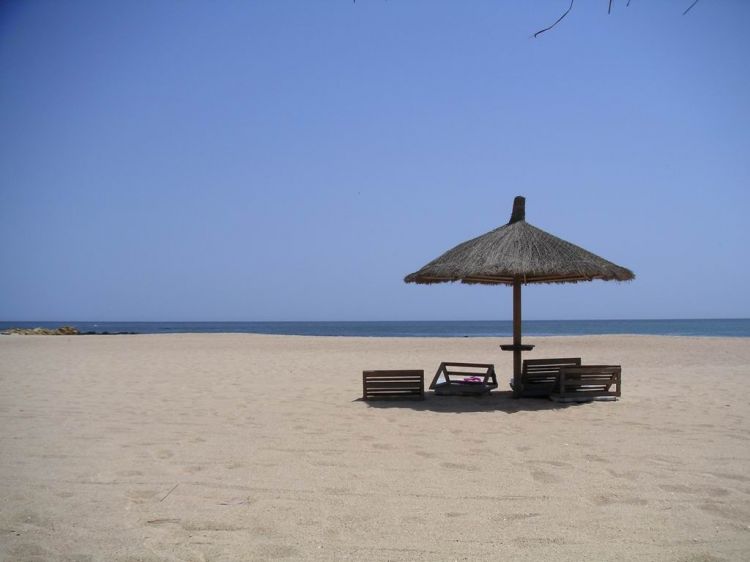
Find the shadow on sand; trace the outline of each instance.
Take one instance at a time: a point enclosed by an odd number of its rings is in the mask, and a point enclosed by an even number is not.
[[[425,392],[425,400],[390,399],[371,400],[365,401],[360,397],[353,401],[362,401],[369,407],[382,409],[401,408],[406,408],[418,411],[426,411],[452,413],[497,411],[511,414],[521,412],[556,410],[584,405],[580,403],[557,403],[545,398],[531,398],[513,399],[511,391],[495,391],[488,395],[480,396],[447,396],[437,395],[432,392]]]

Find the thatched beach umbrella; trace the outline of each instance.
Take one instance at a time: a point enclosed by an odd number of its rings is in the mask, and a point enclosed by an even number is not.
[[[458,281],[468,284],[501,284],[513,286],[513,345],[502,345],[501,349],[514,352],[514,397],[521,394],[521,352],[534,347],[522,344],[521,333],[521,285],[536,283],[563,283],[589,281],[596,279],[624,281],[635,279],[632,272],[533,226],[525,221],[525,197],[517,196],[514,201],[511,219],[507,224],[478,237],[460,244],[426,265],[417,272],[407,275],[404,280],[408,283],[427,284]]]

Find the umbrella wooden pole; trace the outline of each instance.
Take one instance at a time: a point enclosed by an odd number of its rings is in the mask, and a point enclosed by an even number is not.
[[[513,388],[513,394],[515,398],[520,397],[522,389],[521,373],[522,361],[521,356],[522,352],[520,347],[522,343],[521,328],[521,283],[520,279],[516,277],[513,283],[513,343],[514,347],[513,354],[513,377],[514,381]]]

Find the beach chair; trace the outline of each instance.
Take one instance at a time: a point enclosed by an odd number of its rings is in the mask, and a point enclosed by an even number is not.
[[[363,400],[384,399],[411,399],[424,400],[424,370],[370,370],[363,372]]]
[[[522,370],[521,381],[522,385],[520,397],[548,397],[559,389],[559,376],[561,368],[567,366],[581,366],[581,358],[553,358],[551,359],[534,359],[524,360],[522,364]],[[514,385],[511,380],[511,387]]]
[[[605,399],[614,400],[621,396],[621,365],[586,365],[584,366],[564,366],[560,368],[558,388],[549,396],[554,400],[563,402],[597,400]]]
[[[485,394],[498,387],[496,375],[493,364],[466,363],[452,362],[442,362],[438,368],[429,388],[439,395],[480,395]]]

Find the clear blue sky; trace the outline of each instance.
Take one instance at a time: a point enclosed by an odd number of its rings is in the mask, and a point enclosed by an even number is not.
[[[0,320],[301,320],[510,319],[511,291],[504,287],[405,285],[402,278],[460,242],[508,222],[513,196],[527,196],[527,221],[636,272],[635,282],[537,286],[524,289],[526,319],[750,317],[750,1],[700,1],[687,16],[680,15],[690,1],[616,3],[607,17],[606,0],[579,2],[560,26],[534,40],[529,37],[563,13],[568,1],[479,0],[197,1],[118,2],[13,0],[0,3]]]

